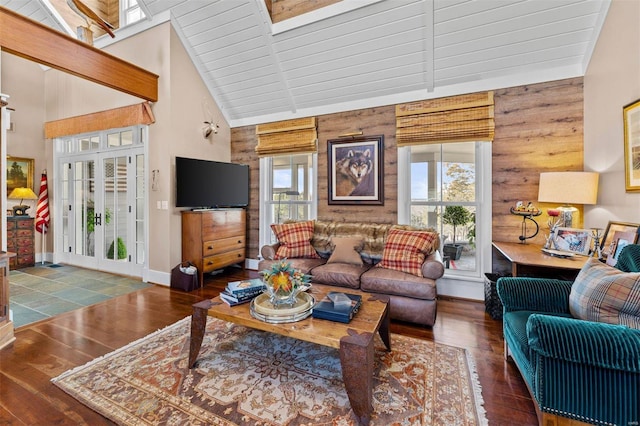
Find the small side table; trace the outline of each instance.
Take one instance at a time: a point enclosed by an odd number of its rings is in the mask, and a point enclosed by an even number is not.
[[[25,215],[23,216],[17,216],[7,217],[7,250],[16,254],[11,260],[11,269],[18,269],[35,265],[35,235],[34,218]]]

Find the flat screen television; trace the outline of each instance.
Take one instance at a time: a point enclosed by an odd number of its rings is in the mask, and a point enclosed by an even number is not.
[[[176,207],[205,208],[246,207],[249,201],[249,166],[247,165],[180,157],[176,157]]]

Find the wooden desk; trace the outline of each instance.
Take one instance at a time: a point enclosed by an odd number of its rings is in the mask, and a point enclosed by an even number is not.
[[[583,266],[590,257],[577,255],[570,258],[561,258],[548,255],[541,251],[541,246],[533,244],[526,244],[511,242],[492,242],[493,247],[504,256],[507,260],[511,262],[513,276],[533,276],[555,278],[573,280]]]

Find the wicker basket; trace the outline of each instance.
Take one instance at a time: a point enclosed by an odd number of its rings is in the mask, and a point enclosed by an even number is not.
[[[485,311],[490,315],[492,319],[501,320],[503,316],[503,306],[498,296],[496,289],[496,284],[498,279],[505,276],[509,276],[511,275],[506,275],[490,273],[485,273],[485,285],[484,289],[485,293]]]

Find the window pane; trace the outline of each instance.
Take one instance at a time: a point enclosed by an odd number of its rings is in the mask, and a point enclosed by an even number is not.
[[[108,134],[107,139],[107,143],[108,147],[115,147],[120,146],[120,134],[118,133],[111,133],[113,134]]]
[[[440,206],[428,205],[413,205],[411,208],[411,220],[410,225],[421,228],[429,228],[440,229],[439,216],[440,218]]]
[[[475,142],[464,142],[462,143],[432,144],[411,147],[410,182],[411,189],[410,224],[419,227],[428,227],[436,229],[440,233],[442,253],[450,270],[474,271],[478,268],[475,253],[475,245],[476,181],[476,151]],[[455,250],[451,254],[448,250]]]
[[[475,143],[469,142],[467,143],[454,143],[442,145],[443,159],[442,169],[443,179],[443,201],[475,201]]]
[[[121,138],[121,143],[123,146],[132,145],[133,143],[133,131],[129,130],[130,131],[125,131],[120,134]]]
[[[297,155],[271,157],[269,161],[271,179],[271,186],[268,190],[267,197],[267,211],[270,216],[261,218],[262,224],[266,229],[273,223],[282,223],[288,220],[305,220],[311,218],[312,197],[315,196],[311,183],[315,174],[313,167],[313,154],[301,154]],[[271,241],[275,243],[275,236],[271,232],[268,237]]]
[[[434,145],[425,145],[415,146],[411,148],[411,197],[412,201],[441,201],[441,169],[442,165],[441,160],[441,145],[436,144]]]
[[[79,141],[79,150],[82,151],[86,151],[95,150],[99,148],[99,140],[100,142],[99,136],[92,136],[94,137],[89,137],[81,138]]]

